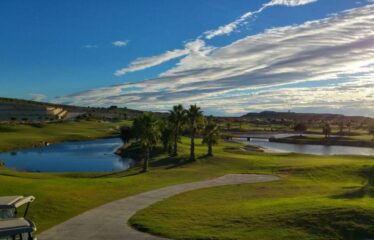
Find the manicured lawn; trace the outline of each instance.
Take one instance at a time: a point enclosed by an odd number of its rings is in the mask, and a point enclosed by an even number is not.
[[[238,159],[233,163],[231,159],[222,158],[200,159],[195,163],[187,163],[183,161],[187,158],[187,139],[184,139],[184,143],[181,147],[182,154],[177,158],[170,159],[161,154],[151,162],[151,172],[144,174],[138,174],[140,168],[135,168],[127,172],[103,174],[85,173],[59,174],[35,173],[29,173],[17,172],[9,170],[0,170],[0,195],[34,195],[37,199],[30,210],[31,218],[37,223],[40,232],[41,231],[62,222],[82,212],[110,201],[152,189],[158,188],[169,185],[205,179],[223,175],[230,172],[246,172],[249,166],[246,160],[242,159]],[[206,146],[198,146],[197,156],[202,156],[205,151]],[[219,147],[222,149],[229,146],[237,146],[232,144],[226,144]]]
[[[269,155],[265,154],[247,155],[231,152],[228,154],[220,151],[219,155],[230,156],[233,165],[245,158],[248,166],[242,168],[242,172],[272,173],[282,176],[282,180],[278,182],[219,187],[194,191],[178,195],[156,204],[137,213],[131,220],[131,224],[141,230],[175,239],[363,239],[367,237],[374,237],[374,186],[374,157],[344,157],[322,157],[292,154]]]
[[[37,224],[39,232],[92,208],[113,200],[169,185],[195,181],[221,176],[228,173],[255,173],[276,174],[283,178],[277,182],[214,188],[195,191],[173,197],[140,212],[132,218],[131,223],[144,230],[178,239],[318,239],[324,236],[334,239],[352,234],[366,234],[374,238],[372,227],[374,220],[374,203],[372,187],[361,188],[368,183],[369,176],[374,170],[374,157],[336,156],[325,157],[296,154],[280,154],[246,153],[239,149],[240,145],[222,142],[214,148],[215,157],[205,158],[206,148],[197,141],[197,161],[193,163],[186,162],[189,148],[188,139],[183,137],[179,157],[169,158],[164,154],[160,154],[151,161],[151,172],[144,174],[138,174],[138,167],[126,172],[104,174],[86,173],[63,174],[25,173],[6,170],[0,170],[0,195],[34,195],[37,199],[31,208],[30,215]],[[99,128],[91,124],[86,131],[87,136],[93,136],[92,131]],[[102,128],[102,134],[107,133],[108,129]],[[48,136],[42,134],[35,136]]]
[[[117,127],[121,125],[130,124],[130,121],[112,122],[86,121],[82,121],[80,122],[73,122],[55,123],[39,125],[26,125],[22,124],[10,125],[0,124],[0,152],[12,150],[27,147],[40,146],[43,141],[53,143],[65,141],[84,140],[113,136]]]

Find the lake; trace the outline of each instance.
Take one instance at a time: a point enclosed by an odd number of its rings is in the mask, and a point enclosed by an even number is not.
[[[361,147],[345,146],[333,146],[317,145],[299,144],[279,143],[275,142],[271,142],[267,139],[261,139],[251,138],[250,142],[242,140],[240,140],[248,143],[259,146],[269,151],[274,152],[290,152],[307,154],[324,155],[357,155],[370,156],[374,156],[374,148]]]
[[[55,144],[44,147],[33,148],[10,152],[0,153],[0,160],[4,163],[7,168],[14,169],[21,171],[44,172],[108,172],[125,170],[134,164],[134,160],[127,158],[123,158],[113,153],[122,143],[119,138],[111,138],[109,139],[101,139],[88,141],[70,142]]]

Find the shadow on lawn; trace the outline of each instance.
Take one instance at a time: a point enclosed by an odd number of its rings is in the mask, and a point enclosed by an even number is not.
[[[321,236],[324,236],[324,239],[372,239],[374,236],[374,228],[372,227],[374,224],[374,212],[363,209],[347,208],[330,208],[326,209],[318,209],[304,213],[294,215],[292,218],[284,220],[285,224],[304,229],[307,232]]]
[[[339,195],[332,196],[332,198],[339,199],[355,199],[359,198],[368,197],[374,198],[374,168],[372,167],[365,167],[365,168],[359,171],[358,174],[359,175],[364,178],[364,186],[355,188],[354,189]]]

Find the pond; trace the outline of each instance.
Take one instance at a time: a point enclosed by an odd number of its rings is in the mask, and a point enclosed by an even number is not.
[[[361,147],[343,146],[331,146],[319,145],[299,144],[279,143],[275,142],[271,142],[267,139],[261,139],[251,138],[249,143],[255,145],[259,146],[271,152],[290,152],[307,154],[324,155],[357,155],[370,156],[374,156],[374,148]],[[240,140],[243,141],[245,140]]]
[[[128,158],[124,158],[114,154],[114,151],[122,144],[120,138],[112,138],[108,139],[100,139],[88,141],[70,142],[55,144],[44,147],[33,148],[10,152],[0,153],[0,160],[4,163],[7,168],[23,171],[40,172],[108,172],[126,170],[134,164],[133,160]]]

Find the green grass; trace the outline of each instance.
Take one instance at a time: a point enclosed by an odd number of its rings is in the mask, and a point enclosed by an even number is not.
[[[211,188],[184,193],[155,204],[137,213],[130,221],[133,226],[141,230],[175,239],[363,239],[367,237],[374,237],[374,187],[372,186],[374,177],[374,157],[334,156],[327,157],[292,154],[254,154],[248,155],[240,154],[235,150],[226,148],[223,152],[219,151],[218,157],[230,156],[232,165],[243,164],[240,172],[250,172],[275,174],[281,176],[283,180],[270,183],[248,184]]]
[[[67,141],[72,141],[92,139],[113,136],[117,127],[121,125],[130,124],[130,121],[113,122],[91,121],[83,121],[79,122],[68,122],[60,123],[38,124],[34,125],[18,124],[13,125],[7,124],[0,125],[0,152],[13,150],[28,147],[40,146],[44,140],[45,141],[52,143]]]
[[[183,137],[179,157],[170,158],[163,154],[155,155],[151,163],[151,172],[140,175],[138,167],[126,172],[101,174],[89,173],[54,174],[17,172],[4,169],[0,171],[0,195],[33,195],[37,198],[30,211],[30,216],[37,224],[40,232],[87,210],[114,200],[164,186],[207,179],[230,173],[254,173],[275,174],[281,176],[281,180],[276,182],[219,187],[194,191],[175,196],[141,211],[131,219],[131,224],[142,230],[178,239],[334,239],[367,236],[374,237],[372,228],[374,219],[374,191],[371,186],[374,178],[370,178],[374,172],[374,157],[334,156],[326,157],[296,154],[246,153],[239,149],[239,144],[221,142],[214,150],[215,156],[210,158],[205,157],[206,146],[201,145],[198,139],[196,152],[199,159],[195,162],[188,162],[189,140]],[[89,122],[90,127],[86,126],[86,134],[90,136],[97,126]],[[102,133],[107,133],[109,128],[102,127]],[[36,136],[45,136],[39,132]],[[55,138],[61,140],[66,138]]]

